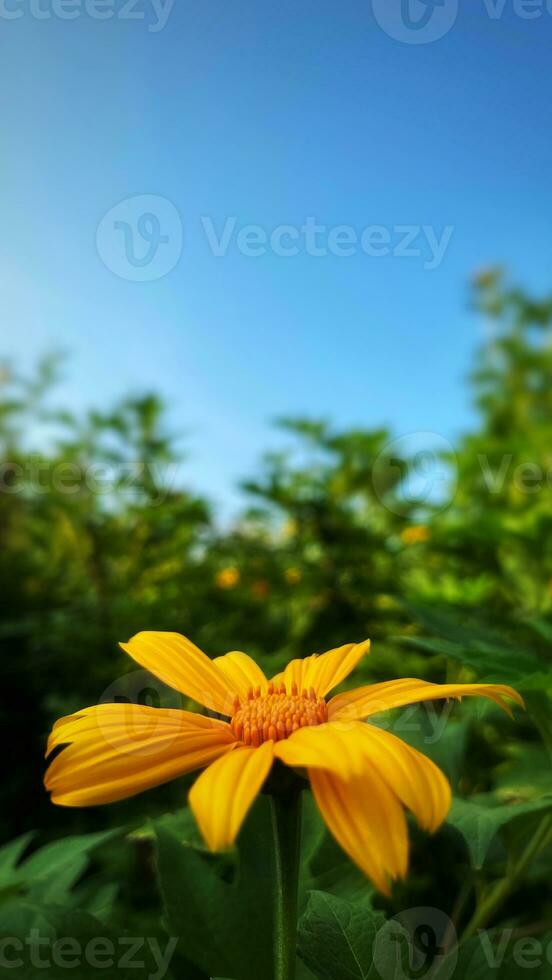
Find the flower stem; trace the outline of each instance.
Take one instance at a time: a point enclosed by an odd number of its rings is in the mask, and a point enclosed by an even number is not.
[[[523,852],[507,874],[482,901],[465,930],[462,937],[462,943],[471,938],[480,929],[486,927],[500,906],[509,895],[532,861],[552,839],[552,815],[547,815],[542,819]]]
[[[296,961],[297,916],[301,817],[301,792],[294,788],[284,794],[270,795],[276,871],[275,878],[274,903],[274,980],[294,980]]]

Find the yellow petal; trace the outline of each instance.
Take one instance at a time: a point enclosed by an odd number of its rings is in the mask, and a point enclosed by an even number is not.
[[[290,662],[282,673],[273,678],[275,684],[284,682],[289,692],[295,682],[299,691],[313,687],[315,692],[318,696],[323,697],[334,687],[340,683],[354,670],[361,658],[367,654],[370,648],[370,640],[357,644],[346,644],[320,655],[315,654],[303,659],[297,659]]]
[[[275,745],[274,755],[290,767],[326,769],[346,781],[355,776],[362,776],[368,763],[376,769],[389,788],[414,814],[423,828],[433,831],[443,822],[450,807],[451,794],[447,779],[433,762],[392,734],[360,721],[335,722],[300,729]]]
[[[265,693],[268,685],[267,680],[262,670],[253,659],[243,652],[233,651],[223,656],[216,658],[213,662],[220,671],[224,674],[229,686],[236,695],[246,698],[249,691],[260,687],[261,693]]]
[[[432,761],[397,737],[372,725],[361,722],[353,722],[358,732],[358,739],[364,752],[391,790],[415,816],[422,827],[430,831],[436,830],[445,818],[450,808],[451,798],[450,786],[444,774]]]
[[[313,794],[326,825],[342,848],[384,894],[389,894],[389,878],[404,877],[408,862],[408,837],[404,809],[376,770],[367,763],[363,775],[346,780],[322,769],[309,769],[309,775]]]
[[[234,843],[246,815],[269,773],[273,759],[273,741],[267,741],[257,748],[240,747],[212,765],[197,779],[189,794],[189,803],[208,847],[213,851],[226,849]]]
[[[289,693],[294,683],[300,693],[306,686],[306,680],[309,669],[318,658],[317,653],[305,658],[292,660],[288,663],[283,671],[272,677],[272,681],[276,687],[284,683]]]
[[[357,644],[349,644],[330,650],[318,657],[311,666],[308,676],[308,687],[313,686],[315,691],[319,696],[323,697],[333,688],[343,681],[356,667],[358,663],[370,651],[370,640]]]
[[[301,728],[288,737],[276,743],[273,754],[289,767],[308,768],[321,768],[329,770],[345,779],[349,778],[353,775],[361,775],[365,769],[366,753],[363,741],[358,735],[356,727],[361,728],[361,722],[351,724],[331,723]]]
[[[336,696],[328,703],[329,720],[366,718],[383,711],[413,703],[445,698],[460,698],[464,696],[484,697],[493,701],[511,716],[511,710],[504,698],[510,698],[523,707],[524,703],[522,697],[511,687],[501,684],[436,684],[417,679],[409,678],[365,686]]]
[[[106,703],[91,707],[57,722],[49,739],[48,752],[61,745],[66,745],[51,763],[45,777],[46,788],[52,793],[52,802],[67,806],[88,806],[115,801],[138,793],[208,764],[234,747],[236,743],[230,727],[226,723],[192,713],[173,709],[160,709],[127,703],[117,704]]]
[[[225,674],[216,667],[213,661],[187,638],[177,633],[147,631],[138,633],[126,643],[119,644],[135,661],[170,686],[210,709],[225,715],[231,715],[233,702],[235,696]]]

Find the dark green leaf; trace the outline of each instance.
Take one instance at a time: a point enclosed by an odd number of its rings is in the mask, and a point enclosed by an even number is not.
[[[467,845],[473,865],[477,870],[482,867],[491,844],[496,834],[509,823],[521,817],[529,817],[552,808],[552,796],[524,803],[492,806],[466,800],[454,799],[447,821],[461,833]]]
[[[299,923],[298,951],[305,963],[320,980],[367,980],[373,964],[373,950],[377,932],[383,923],[383,914],[374,911],[369,900],[353,904],[324,892],[314,891],[309,894],[307,908]]]
[[[272,973],[272,912],[273,856],[266,828],[270,826],[267,798],[259,798],[240,835],[238,855],[225,855],[214,859],[204,851],[182,839],[170,826],[170,820],[158,821],[155,826],[159,873],[170,934],[181,936],[183,955],[211,976],[227,976],[242,980],[270,980]]]
[[[90,854],[94,849],[120,833],[117,829],[86,835],[68,837],[49,844],[32,854],[18,869],[23,877],[30,897],[34,900],[63,904],[67,902],[69,891],[83,873],[88,864]]]

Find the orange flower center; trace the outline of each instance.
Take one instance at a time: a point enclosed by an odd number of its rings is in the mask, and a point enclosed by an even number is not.
[[[291,693],[288,693],[284,683],[277,689],[271,682],[265,695],[259,689],[249,691],[247,698],[236,698],[230,724],[237,739],[248,745],[257,746],[268,740],[278,741],[286,738],[301,727],[320,725],[328,721],[327,705],[324,698],[318,697],[312,687],[299,693],[296,684],[292,684]]]

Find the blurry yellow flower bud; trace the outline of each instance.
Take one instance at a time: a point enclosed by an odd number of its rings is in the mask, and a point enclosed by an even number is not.
[[[234,566],[229,566],[217,572],[215,579],[216,584],[219,588],[226,589],[230,589],[235,587],[239,581],[240,577],[240,571]]]
[[[405,528],[401,533],[400,537],[404,544],[410,545],[427,541],[430,536],[430,529],[425,525],[413,525],[413,526]]]

